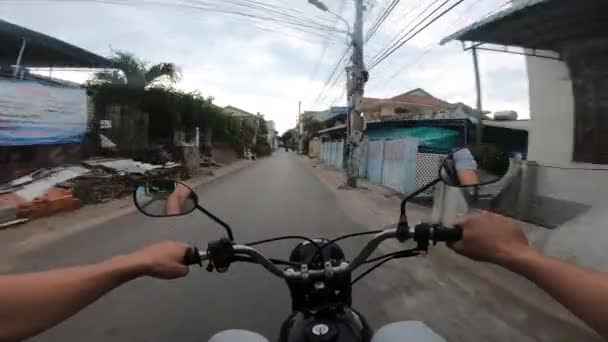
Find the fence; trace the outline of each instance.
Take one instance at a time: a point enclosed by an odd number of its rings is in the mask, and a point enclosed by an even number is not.
[[[374,183],[383,185],[401,193],[406,193],[415,189],[416,175],[416,156],[418,145],[417,139],[405,138],[404,139],[381,141],[367,141],[362,144],[358,150],[359,156],[359,177],[368,179]],[[338,142],[327,142],[322,144],[321,149],[321,159],[325,164],[340,168],[344,168],[343,159],[343,151],[344,145],[342,140]]]
[[[447,155],[446,154],[424,153],[418,153],[416,163],[416,175],[415,188],[417,189],[433,181],[437,178],[439,174],[439,170],[443,161]],[[419,196],[432,196],[435,187],[431,187]]]
[[[344,168],[343,160],[344,146],[344,141],[336,141],[334,142],[326,142],[321,145],[321,152],[320,159],[326,164],[340,169]]]

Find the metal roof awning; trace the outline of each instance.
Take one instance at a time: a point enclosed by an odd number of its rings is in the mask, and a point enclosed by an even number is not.
[[[597,38],[604,38],[608,36],[608,1],[602,0],[529,0],[514,5],[508,9],[490,16],[443,39],[440,44],[445,44],[453,40],[521,47],[531,49],[559,51],[570,44],[577,43],[582,39],[587,40]]]
[[[346,130],[346,124],[340,124],[342,125],[337,125],[333,127],[318,131],[315,135],[319,135],[328,133],[342,131],[342,130]]]
[[[24,40],[25,46],[20,64],[25,67],[62,67],[85,68],[112,68],[112,61],[88,51],[55,38],[46,35],[11,23],[6,21],[0,20],[0,64],[11,65],[15,64]]]

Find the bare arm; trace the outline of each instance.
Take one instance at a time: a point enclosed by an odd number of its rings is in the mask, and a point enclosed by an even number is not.
[[[511,257],[503,262],[503,266],[527,278],[544,290],[573,313],[584,321],[606,339],[608,339],[608,274],[577,267],[557,259],[546,256],[535,250],[531,249],[528,251]]]
[[[128,255],[121,256],[96,264],[28,274],[0,276],[0,341],[18,341],[35,335],[67,319],[111,290],[128,281],[146,275],[167,279],[180,277],[187,274],[188,268],[181,264],[187,246],[179,243],[166,242],[148,247]]]
[[[494,263],[504,267],[527,278],[549,294],[569,310],[584,321],[606,339],[608,339],[608,274],[575,266],[551,257],[546,256],[530,246],[521,226],[513,220],[494,214],[483,212],[479,215],[466,216],[460,224],[463,230],[463,239],[452,246],[455,251],[475,260]]]

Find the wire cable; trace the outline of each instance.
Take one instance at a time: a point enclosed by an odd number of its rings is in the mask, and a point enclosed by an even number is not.
[[[384,256],[374,259],[377,260],[381,260],[376,264],[372,266],[361,274],[351,281],[351,285],[353,285],[367,275],[384,264],[391,260],[402,258],[417,256],[419,251],[416,249],[409,249],[411,250],[406,250],[398,252],[388,254]],[[371,262],[373,261],[368,261]]]
[[[397,5],[399,4],[400,0],[393,0],[381,15],[378,19],[372,26],[368,32],[364,41],[366,43],[375,35],[378,30],[383,24]]]
[[[445,0],[441,5],[434,10],[417,24],[414,28],[404,35],[400,41],[394,44],[383,52],[382,55],[373,60],[370,64],[369,70],[371,70],[389,57],[406,43],[415,37],[432,24],[466,0],[459,0],[451,6],[435,17],[428,22],[415,32],[408,37],[407,36],[410,32],[416,29],[419,25],[423,23],[430,18],[451,0]]]
[[[343,53],[341,57],[337,62],[332,70],[332,71],[323,86],[315,101],[315,106],[319,104],[321,99],[323,98],[323,95],[328,86],[332,81],[337,72],[350,51],[351,47],[349,46]]]
[[[437,3],[442,0],[433,0],[433,2],[431,3],[422,10],[418,12],[416,16],[398,33],[392,38],[390,42],[386,48],[382,49],[371,59],[372,61],[376,59],[383,53],[389,49],[410,33],[419,25],[422,23],[417,21],[429,10]],[[412,25],[417,22],[418,22],[414,28],[410,29]],[[411,11],[416,11],[419,7],[417,7]],[[409,29],[411,30],[406,33],[405,32]]]

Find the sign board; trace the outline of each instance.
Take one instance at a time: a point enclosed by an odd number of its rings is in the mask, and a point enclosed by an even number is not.
[[[108,129],[112,127],[112,123],[111,120],[100,120],[99,124],[99,128],[102,129]]]
[[[86,129],[87,121],[87,99],[85,90],[78,88],[59,87],[44,85],[34,81],[0,79],[0,146],[15,146],[49,144],[81,143]]]

